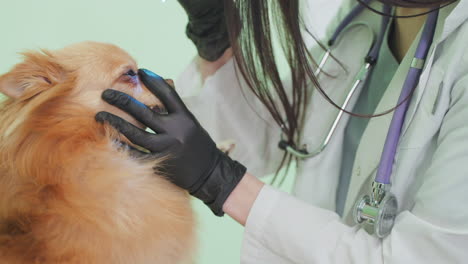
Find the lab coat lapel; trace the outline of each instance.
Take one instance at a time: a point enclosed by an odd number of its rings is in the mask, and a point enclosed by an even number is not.
[[[320,207],[333,210],[335,206],[336,186],[338,181],[340,168],[335,165],[340,163],[343,132],[348,116],[344,115],[330,141],[329,145],[318,155],[300,162],[297,170],[310,172],[314,173],[298,173],[295,183],[294,193],[303,200]],[[319,76],[319,80],[327,95],[339,104],[341,104],[361,66],[367,53],[371,46],[373,37],[372,29],[361,23],[353,23],[343,34],[342,39],[347,41],[337,41],[336,46],[332,51],[333,55],[339,58],[339,62],[329,58],[325,65],[324,70]],[[308,119],[305,123],[303,136],[301,144],[305,144],[310,152],[314,152],[319,149],[328,131],[339,111],[321,96],[317,90],[313,90],[313,95],[307,109]],[[359,90],[350,102],[351,109],[357,98]],[[353,49],[348,48],[351,43],[356,44]],[[313,185],[314,191],[310,190]]]
[[[468,19],[468,0],[459,0],[455,8],[451,7],[452,8],[445,8],[440,11],[441,13],[444,12],[450,12],[450,14],[447,18],[444,24],[440,39],[441,41],[447,38],[448,35],[450,34],[458,27],[464,22]],[[452,13],[449,11],[453,9]]]
[[[369,179],[373,180],[377,168],[379,163],[388,129],[392,118],[392,114],[388,114],[380,117],[375,117],[370,120],[367,127],[364,132],[357,150],[356,157],[354,162],[351,181],[348,191],[344,214],[350,213],[355,201],[363,195],[363,191],[367,190],[366,186],[362,187],[363,184],[371,185]],[[412,59],[417,44],[413,43],[409,51],[401,63],[375,111],[374,114],[380,113],[396,105]]]
[[[330,98],[340,105],[347,93],[350,89],[355,77],[364,63],[363,61],[373,42],[373,35],[372,30],[368,26],[361,23],[353,23],[345,29],[342,37],[340,37],[331,52],[338,60],[329,57],[318,77],[319,82],[327,95]],[[314,89],[312,93],[312,99],[309,104],[307,109],[308,119],[314,120],[309,127],[307,124],[303,135],[305,139],[303,143],[307,144],[309,151],[319,148],[323,141],[339,110],[330,104],[318,90]],[[359,43],[360,45],[353,49],[347,48],[350,43]],[[361,60],[356,60],[356,57],[361,58]],[[340,41],[343,39],[347,41]],[[353,100],[350,104],[354,103]],[[357,97],[358,95],[352,96]]]
[[[428,56],[426,60],[425,66],[420,78],[418,85],[413,94],[411,102],[408,108],[406,116],[405,121],[402,128],[402,136],[404,136],[408,128],[412,121],[416,111],[420,102],[428,81],[431,74],[432,66],[434,60],[436,47],[442,40],[443,35],[447,36],[448,32],[446,29],[446,23],[445,21],[449,13],[452,11],[453,7],[447,7],[440,10],[435,34],[433,43],[429,51]],[[450,27],[459,22],[459,19],[452,22],[448,20]],[[463,2],[466,6],[467,1]],[[452,32],[454,29],[452,27]]]

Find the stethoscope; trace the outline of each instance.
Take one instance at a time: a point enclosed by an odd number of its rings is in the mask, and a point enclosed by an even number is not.
[[[372,231],[380,238],[387,236],[393,228],[398,209],[398,203],[396,197],[390,192],[392,168],[398,143],[401,135],[401,130],[410,101],[412,92],[417,85],[434,36],[438,15],[438,9],[429,14],[426,22],[398,101],[400,105],[395,109],[387,136],[382,154],[375,178],[372,184],[371,194],[365,195],[357,201],[353,211],[354,219],[357,224],[370,226]],[[377,40],[373,45],[367,55],[362,66],[344,100],[341,108],[345,110],[358,87],[365,83],[375,64],[384,38],[386,29],[390,21],[390,16],[383,16],[380,31]],[[343,115],[344,111],[340,110],[328,131],[321,145],[315,150],[310,152],[304,149],[299,150],[289,145],[280,143],[280,147],[301,160],[319,155],[324,150],[332,138]],[[343,20],[338,26],[328,43],[328,49],[321,59],[315,74],[318,75],[331,55],[331,48],[340,34],[366,6],[358,4]],[[385,5],[383,12],[387,14],[391,12],[391,6]],[[371,0],[364,0],[367,5]]]

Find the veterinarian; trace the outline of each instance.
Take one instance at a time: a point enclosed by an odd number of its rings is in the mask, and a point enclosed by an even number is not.
[[[140,78],[166,106],[167,113],[154,112],[126,95],[115,91],[107,91],[102,95],[106,101],[128,112],[158,134],[147,133],[108,113],[99,113],[96,120],[109,122],[133,142],[151,151],[147,158],[170,155],[164,170],[172,181],[206,203],[217,216],[227,214],[245,226],[241,263],[466,263],[468,256],[468,78],[468,0],[345,0],[321,45],[310,47],[305,30],[300,29],[298,0],[279,0],[275,17],[280,18],[279,26],[292,76],[289,81],[280,81],[268,28],[268,1],[239,0],[223,4],[217,0],[179,0],[189,16],[187,33],[196,45],[199,55],[178,82],[177,91],[186,97],[183,104],[177,93],[162,78],[147,70],[139,70]],[[263,183],[255,177],[274,172],[280,166],[287,167],[291,159],[297,159],[297,173],[292,196]],[[215,146],[223,140],[232,140],[236,146],[227,155]],[[312,17],[318,8],[306,14]]]

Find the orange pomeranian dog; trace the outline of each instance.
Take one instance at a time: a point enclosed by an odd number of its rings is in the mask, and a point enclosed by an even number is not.
[[[101,94],[105,89],[110,88],[127,93],[148,106],[152,107],[161,104],[138,79],[136,62],[125,52],[114,45],[87,42],[70,46],[58,51],[29,52],[24,54],[24,61],[0,78],[0,91],[9,97],[0,105],[0,263],[16,264],[31,263],[123,263],[128,264],[151,263],[180,263],[190,260],[194,244],[194,222],[188,194],[171,183],[163,177],[154,175],[154,163],[133,157],[119,134],[109,126],[96,123],[94,116],[98,111],[107,111],[119,115],[136,125],[143,127],[135,119],[101,100]]]

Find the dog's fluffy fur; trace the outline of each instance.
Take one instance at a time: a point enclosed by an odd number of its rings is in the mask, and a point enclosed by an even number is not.
[[[137,65],[130,56],[118,47],[107,44],[87,42],[69,46],[62,50],[24,53],[24,61],[0,78],[0,91],[9,97],[0,105],[0,263],[16,264],[31,263],[121,263],[129,264],[148,263],[179,263],[190,258],[194,243],[194,223],[188,195],[163,177],[154,175],[154,163],[134,158],[125,147],[119,144],[123,139],[113,128],[97,123],[94,118],[96,112],[104,110],[118,114],[136,125],[142,127],[139,123],[123,112],[103,102],[100,97],[103,90],[111,88],[128,93],[150,107],[160,103],[132,73],[137,71]]]

